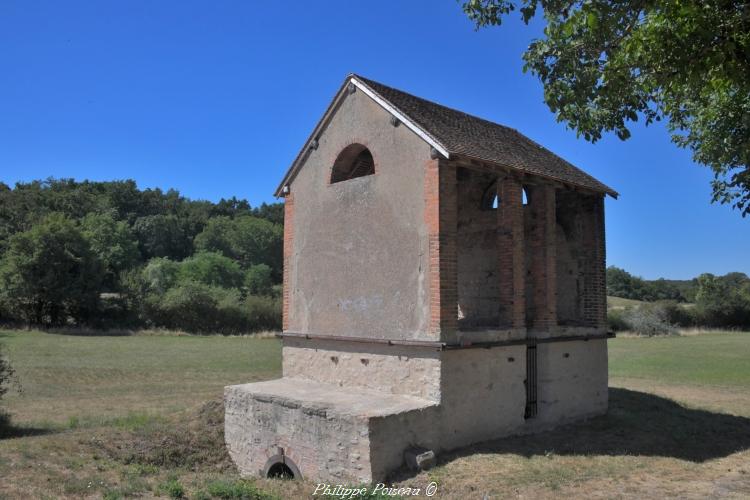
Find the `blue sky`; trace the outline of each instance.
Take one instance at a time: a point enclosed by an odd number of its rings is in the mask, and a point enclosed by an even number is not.
[[[542,101],[542,85],[533,77],[522,73],[521,55],[530,40],[541,32],[539,24],[527,28],[515,18],[502,27],[476,32],[453,0],[433,1],[212,2],[176,1],[39,2],[6,0],[0,3],[0,181],[10,184],[49,176],[99,180],[134,178],[140,187],[176,188],[186,196],[213,200],[234,196],[248,198],[253,205],[273,201],[272,192],[347,73],[355,72],[409,92],[518,129],[621,192],[621,199],[607,201],[608,262],[645,277],[691,278],[702,272],[750,271],[750,222],[726,206],[710,205],[710,171],[692,163],[689,153],[673,146],[664,127],[633,127],[633,137],[624,143],[611,136],[592,146],[557,122]]]

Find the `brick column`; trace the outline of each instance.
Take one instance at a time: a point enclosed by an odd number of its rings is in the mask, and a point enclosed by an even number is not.
[[[429,260],[428,273],[430,301],[430,311],[429,332],[436,338],[448,340],[448,336],[454,334],[457,329],[457,252],[456,248],[457,214],[456,168],[437,159],[427,161],[425,168],[425,223],[428,234],[428,254]]]
[[[533,246],[532,263],[533,297],[534,310],[533,319],[533,325],[537,328],[550,328],[557,325],[556,237],[556,206],[555,187],[547,185],[541,185],[533,189],[530,201],[534,215],[534,226],[532,232],[531,245]]]
[[[282,314],[282,331],[288,331],[290,327],[291,275],[291,264],[293,252],[293,226],[294,204],[293,194],[289,193],[285,198],[284,209],[283,259],[283,271]]]
[[[601,328],[606,328],[607,323],[606,316],[606,257],[604,207],[604,196],[589,197],[581,203],[581,211],[584,217],[583,238],[584,253],[586,258],[584,273],[583,300],[583,316],[586,326]]]
[[[500,316],[500,326],[510,326],[514,328],[525,328],[525,273],[524,250],[524,228],[522,195],[523,187],[519,181],[511,177],[498,179],[497,186],[498,203],[497,221],[498,278],[500,282],[499,298]]]

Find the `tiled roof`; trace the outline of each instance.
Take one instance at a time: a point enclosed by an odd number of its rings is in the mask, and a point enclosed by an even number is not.
[[[335,110],[335,104],[346,90],[347,83],[353,80],[367,89],[408,120],[428,142],[438,145],[451,156],[462,156],[517,170],[526,173],[560,181],[617,197],[617,192],[522,134],[515,130],[415,96],[354,74],[348,77],[324,116],[310,137],[277,190],[277,197],[281,194],[283,188],[301,165],[305,152],[319,130]]]
[[[531,174],[550,178],[617,196],[615,191],[588,174],[553,153],[514,129],[458,111],[356,75],[352,75],[410,119],[452,154],[465,156],[516,169]]]

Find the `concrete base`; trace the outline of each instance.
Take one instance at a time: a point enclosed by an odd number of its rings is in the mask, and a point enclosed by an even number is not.
[[[324,481],[367,483],[383,479],[388,472],[402,465],[404,451],[412,445],[420,445],[420,435],[434,418],[430,413],[437,405],[432,401],[410,396],[387,394],[355,388],[347,388],[299,379],[284,378],[263,382],[225,387],[225,439],[231,456],[244,476],[264,476],[275,463],[284,463],[303,477]]]
[[[336,352],[330,342],[296,341],[284,345],[285,378],[264,382],[232,386],[225,388],[225,435],[230,454],[244,476],[266,476],[273,465],[283,463],[298,476],[320,481],[355,484],[383,481],[390,473],[404,465],[406,450],[417,448],[438,453],[501,437],[536,432],[605,413],[607,409],[607,350],[606,339],[540,344],[537,349],[538,413],[534,418],[524,418],[526,399],[526,345],[441,351],[400,347],[342,346]],[[383,391],[372,390],[373,381],[382,383]]]

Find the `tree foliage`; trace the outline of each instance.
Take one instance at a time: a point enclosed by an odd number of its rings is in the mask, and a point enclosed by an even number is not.
[[[178,276],[180,281],[193,281],[212,286],[216,286],[228,289],[239,289],[243,286],[244,278],[244,274],[238,262],[227,257],[219,253],[211,252],[200,252],[182,262],[179,267]]]
[[[125,221],[116,220],[110,212],[88,214],[82,219],[81,228],[83,233],[89,242],[92,250],[100,260],[105,270],[105,280],[108,288],[113,289],[121,272],[136,265],[141,256],[138,247],[138,243],[134,233]]]
[[[708,273],[700,275],[697,279],[698,287],[696,295],[696,309],[702,323],[710,326],[729,327],[750,327],[750,278],[743,273],[731,273],[724,276],[717,276]]]
[[[685,302],[686,298],[682,290],[672,282],[662,279],[649,281],[633,275],[624,270],[611,265],[606,272],[606,276],[607,294],[611,296],[643,301],[672,300],[681,302]]]
[[[544,100],[560,121],[565,122],[587,140],[595,142],[606,132],[614,132],[621,140],[630,137],[629,123],[643,120],[646,124],[665,119],[675,144],[692,150],[694,160],[710,167],[714,173],[712,200],[733,205],[744,216],[750,213],[750,3],[744,1],[698,0],[463,0],[463,9],[478,28],[502,23],[504,16],[518,9],[524,22],[529,23],[540,11],[546,23],[543,38],[532,41],[524,55],[524,69],[539,77],[544,86]]]
[[[104,270],[87,240],[73,221],[60,214],[52,214],[29,230],[13,236],[0,264],[0,298],[6,311],[28,323],[51,326],[65,324],[69,317],[77,321],[85,321],[96,311]]]
[[[282,204],[264,204],[254,208],[245,200],[234,197],[216,202],[186,199],[175,190],[138,189],[134,181],[93,182],[64,179],[48,179],[18,184],[12,188],[0,182],[0,320],[42,325],[83,324],[114,327],[161,326],[206,331],[207,325],[215,325],[216,331],[240,333],[280,322],[276,288],[281,276]],[[187,309],[194,306],[194,311],[211,311],[211,322],[200,323]],[[183,313],[194,320],[179,319]]]
[[[195,242],[196,249],[202,251],[218,252],[228,257],[237,260],[245,270],[256,264],[266,264],[271,268],[276,278],[280,278],[282,261],[283,231],[282,227],[267,220],[252,216],[243,216],[231,219],[225,217],[218,217],[209,221],[203,232],[196,237]]]

